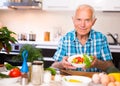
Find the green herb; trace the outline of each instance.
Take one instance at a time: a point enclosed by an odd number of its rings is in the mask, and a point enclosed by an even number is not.
[[[11,64],[7,63],[6,62],[5,66],[7,70],[10,70],[17,67],[18,68],[17,66],[12,66]]]
[[[38,58],[42,58],[43,57],[41,51],[41,49],[35,48],[35,46],[29,44],[25,44],[25,46],[24,44],[20,50],[20,55],[22,58],[22,54],[23,50],[27,50],[28,52],[28,57],[27,61],[30,62],[32,62],[34,60],[38,60]]]
[[[9,75],[4,74],[0,73],[0,78],[9,78]]]
[[[49,70],[53,76],[54,75],[56,74],[56,70],[54,68],[48,67],[50,68],[46,68],[45,70]]]
[[[35,47],[35,46],[30,44],[26,44],[21,47],[19,55],[16,56],[11,59],[14,61],[22,61],[23,59],[22,58],[22,54],[23,50],[27,50],[28,52],[28,57],[27,61],[29,62],[33,62],[35,60],[40,60],[37,58],[41,58],[41,60],[43,60],[43,56],[41,52],[43,50],[36,48]]]

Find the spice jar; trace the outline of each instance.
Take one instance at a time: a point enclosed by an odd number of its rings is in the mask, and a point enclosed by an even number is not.
[[[43,82],[43,61],[33,61],[32,65],[31,74],[31,83],[34,85],[41,85]]]
[[[23,86],[26,86],[28,83],[28,73],[22,73],[21,78],[21,83],[19,83]]]
[[[50,32],[44,32],[44,41],[50,41]]]

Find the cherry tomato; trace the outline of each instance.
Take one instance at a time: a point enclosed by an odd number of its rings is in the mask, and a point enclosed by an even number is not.
[[[17,77],[21,76],[21,72],[19,68],[14,68],[10,70],[9,75],[11,77]]]

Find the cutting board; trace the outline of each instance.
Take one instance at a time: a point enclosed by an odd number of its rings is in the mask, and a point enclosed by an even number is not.
[[[97,73],[99,72],[86,72],[80,71],[68,70],[60,70],[62,75],[75,75],[86,76],[91,78],[93,74]]]

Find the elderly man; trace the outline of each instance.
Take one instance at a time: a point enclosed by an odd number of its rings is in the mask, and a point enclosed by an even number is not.
[[[91,66],[89,68],[85,68],[84,66],[85,71],[94,72],[99,72],[103,71],[107,72],[110,67],[111,67],[116,70],[114,71],[118,71],[120,70],[116,69],[112,62],[112,58],[111,54],[107,40],[107,38],[100,32],[95,31],[92,27],[94,24],[96,20],[96,19],[95,15],[94,10],[91,6],[87,5],[82,5],[77,8],[73,17],[72,16],[74,27],[76,28],[73,31],[69,32],[64,36],[61,39],[58,48],[53,57],[56,61],[52,64],[52,67],[59,68],[75,69],[79,71],[80,71],[84,68],[77,68],[73,66],[67,61],[68,57],[77,54],[85,54],[94,56],[94,60],[92,62]]]

